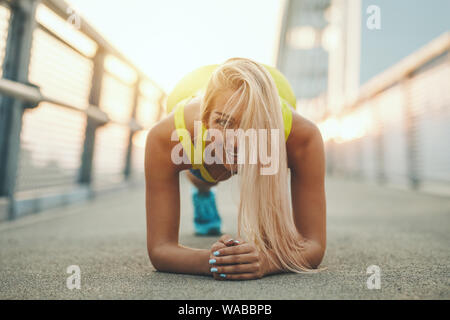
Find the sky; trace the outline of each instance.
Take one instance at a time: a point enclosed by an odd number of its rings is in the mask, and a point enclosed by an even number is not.
[[[450,31],[450,0],[434,0],[430,1],[418,0],[362,0],[361,56],[361,65],[360,78],[361,84],[365,82],[427,44],[432,40],[444,33]],[[368,15],[364,10],[370,5],[375,5],[379,6],[381,19],[380,24],[381,30],[370,30],[365,26]]]
[[[281,7],[282,1],[277,0],[132,0],[72,0],[67,1],[72,8],[145,73],[168,93],[173,88],[179,79],[192,70],[203,65],[220,63],[231,57],[247,57],[262,63],[274,65],[278,40]]]

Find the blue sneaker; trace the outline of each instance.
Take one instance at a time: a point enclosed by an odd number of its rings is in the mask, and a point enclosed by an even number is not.
[[[195,234],[204,236],[215,235],[221,235],[221,219],[218,213],[215,200],[215,193],[211,189],[208,193],[199,192],[197,188],[193,187],[192,196],[193,203],[194,207],[194,224]]]

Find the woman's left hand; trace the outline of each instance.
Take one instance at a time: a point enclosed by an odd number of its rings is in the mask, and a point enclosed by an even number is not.
[[[237,245],[230,246],[216,250],[212,254],[216,261],[212,267],[214,271],[214,278],[218,280],[243,280],[260,279],[265,275],[267,262],[263,254],[262,255],[252,243],[243,242],[240,238],[240,243]]]

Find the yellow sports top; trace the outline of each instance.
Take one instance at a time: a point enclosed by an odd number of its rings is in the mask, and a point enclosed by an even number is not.
[[[202,178],[206,181],[212,183],[216,182],[203,165],[203,155],[205,147],[205,140],[206,128],[202,123],[202,134],[198,135],[196,146],[202,146],[195,149],[185,125],[184,114],[184,108],[189,100],[204,91],[213,72],[220,65],[209,65],[198,68],[181,79],[169,95],[167,102],[167,113],[170,113],[174,108],[174,120],[179,140],[187,154],[192,165],[192,170],[199,170]],[[296,108],[296,99],[290,84],[281,72],[275,68],[265,65],[264,66],[270,73],[277,87],[280,99],[284,124],[285,137],[287,141],[292,125],[292,111],[290,106]]]

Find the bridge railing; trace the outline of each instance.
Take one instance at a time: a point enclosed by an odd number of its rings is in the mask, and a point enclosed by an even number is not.
[[[339,112],[332,114],[324,112],[315,119],[323,133],[326,145],[328,172],[362,179],[376,183],[450,195],[450,145],[448,141],[450,133],[450,33],[445,33],[433,41],[376,77],[361,88],[357,98],[342,105]],[[325,103],[321,100],[311,106],[316,110],[327,110],[319,107]]]
[[[145,133],[162,115],[166,96],[163,90],[150,79],[109,43],[63,1],[57,0],[5,0],[0,2],[0,116],[0,220],[9,219],[48,208],[88,198],[99,192],[142,182],[143,172]]]

